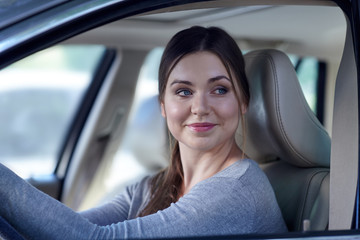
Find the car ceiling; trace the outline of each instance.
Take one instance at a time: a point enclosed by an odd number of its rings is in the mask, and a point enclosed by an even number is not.
[[[332,6],[237,6],[233,7],[222,7],[177,11],[163,10],[163,12],[131,17],[127,19],[120,20],[90,31],[74,38],[68,42],[73,43],[92,43],[127,48],[152,48],[158,46],[164,46],[171,36],[178,31],[191,25],[218,26],[224,28],[236,39],[243,50],[250,50],[258,48],[277,48],[294,54],[312,56],[338,62],[341,55],[345,37],[346,23],[344,16],[340,8]]]

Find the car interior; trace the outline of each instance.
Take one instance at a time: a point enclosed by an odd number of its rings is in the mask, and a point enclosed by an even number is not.
[[[170,37],[180,30],[195,25],[220,27],[230,33],[244,53],[247,75],[250,87],[251,99],[246,115],[246,130],[239,128],[237,141],[248,157],[257,161],[267,175],[273,187],[289,231],[293,232],[350,229],[352,225],[358,174],[358,118],[357,73],[350,22],[347,16],[340,7],[331,1],[272,1],[270,5],[260,1],[205,1],[168,6],[139,13],[89,30],[60,42],[49,48],[83,46],[96,46],[95,55],[86,50],[80,54],[76,61],[94,60],[89,82],[83,84],[78,99],[71,104],[75,106],[64,127],[55,151],[55,159],[48,173],[31,172],[24,177],[32,184],[75,210],[80,211],[102,204],[123,190],[125,186],[135,182],[147,175],[155,173],[168,165],[170,136],[160,112],[157,94],[157,70],[163,49]],[[20,160],[18,166],[9,161],[8,165],[20,174],[24,165]],[[0,78],[5,79],[12,65],[0,71]],[[43,56],[48,48],[33,55]],[[79,80],[71,79],[69,85]]]

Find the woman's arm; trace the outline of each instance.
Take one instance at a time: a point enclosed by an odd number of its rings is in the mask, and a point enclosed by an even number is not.
[[[9,223],[4,219],[0,216],[0,239],[9,240],[24,240],[24,239]]]
[[[149,238],[216,235],[229,234],[254,233],[260,220],[266,223],[269,231],[279,231],[283,229],[281,214],[278,216],[261,214],[262,210],[268,212],[268,208],[275,207],[269,203],[277,200],[269,198],[262,207],[265,209],[258,209],[255,203],[252,191],[256,187],[249,182],[244,186],[238,178],[220,177],[206,180],[195,186],[190,192],[166,209],[151,215],[121,222],[107,226],[98,226],[59,202],[34,188],[5,167],[0,164],[0,215],[25,237],[32,239],[108,239]],[[249,173],[249,178],[257,178],[253,173]]]
[[[0,215],[26,238],[33,239],[81,239],[92,234],[96,230],[96,225],[91,224],[84,218],[56,200],[36,189],[4,166],[0,163]]]
[[[86,211],[80,212],[81,216],[85,217],[91,222],[96,224],[100,226],[104,226],[109,225],[131,219],[136,218],[147,202],[147,200],[150,196],[150,185],[151,177],[147,176],[140,181],[125,188],[121,193],[116,196],[110,201],[98,207],[92,208]]]

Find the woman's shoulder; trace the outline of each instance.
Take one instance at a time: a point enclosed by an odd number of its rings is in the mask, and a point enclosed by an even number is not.
[[[271,184],[265,174],[257,163],[250,159],[243,159],[236,162],[232,165],[194,187],[191,193],[191,199],[200,199],[202,204],[207,206],[213,206],[213,208],[226,208],[230,218],[237,219],[241,219],[248,222],[249,226],[260,231],[257,226],[263,226],[265,232],[269,232],[277,230],[282,231],[285,227]],[[268,227],[263,225],[268,223]]]
[[[219,196],[240,199],[249,199],[258,198],[264,195],[268,196],[273,196],[273,190],[268,178],[256,162],[250,159],[241,159],[213,176],[201,182],[194,187],[194,191],[201,193],[205,195],[209,194],[216,195],[216,191],[218,192]]]
[[[259,175],[263,175],[263,173],[261,169],[256,162],[250,159],[240,159],[228,167],[219,172],[212,177],[213,178],[232,178],[239,179],[251,173],[252,176],[254,174]]]
[[[215,189],[222,192],[227,191],[233,192],[236,191],[242,192],[242,196],[245,192],[252,191],[252,185],[257,185],[257,182],[265,182],[267,185],[268,180],[257,163],[250,159],[241,159],[209,178],[202,181],[195,185],[192,190],[196,192],[202,192],[202,190],[204,194],[214,193]],[[209,188],[211,190],[209,193]]]

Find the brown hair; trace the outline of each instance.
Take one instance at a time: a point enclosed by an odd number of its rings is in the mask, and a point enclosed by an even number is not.
[[[216,27],[205,28],[205,27],[196,26],[181,31],[174,35],[167,45],[162,56],[159,69],[159,100],[161,104],[164,100],[164,96],[168,78],[173,69],[180,60],[186,55],[202,51],[207,51],[217,55],[224,65],[230,77],[238,98],[239,106],[243,105],[247,106],[250,98],[248,84],[245,72],[245,65],[242,53],[238,46],[231,36],[221,29]],[[151,182],[151,197],[148,203],[139,216],[145,216],[166,208],[178,200],[183,181],[183,172],[180,155],[179,144],[175,139],[171,138],[174,143],[172,143],[172,150],[170,166],[154,176]],[[244,128],[244,120],[241,113],[242,128]]]

